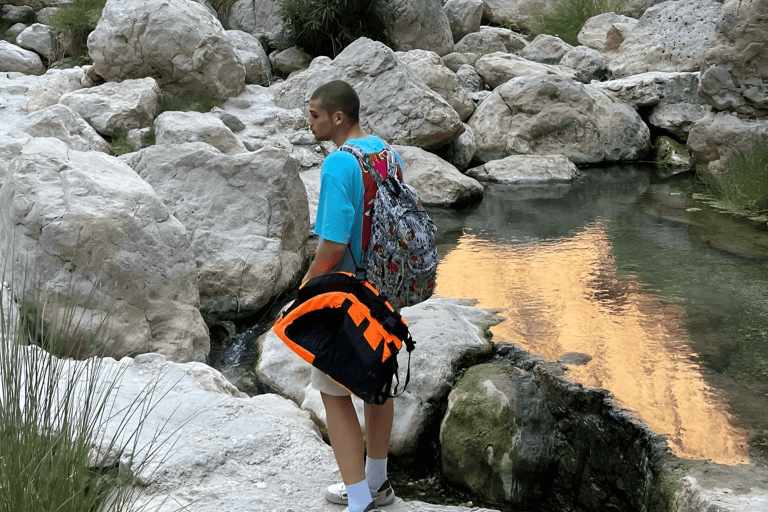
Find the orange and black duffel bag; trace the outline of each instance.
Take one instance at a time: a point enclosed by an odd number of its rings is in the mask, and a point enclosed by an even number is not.
[[[294,352],[367,403],[382,404],[389,398],[396,395],[399,384],[397,356],[404,342],[409,354],[408,370],[402,393],[410,380],[410,354],[415,345],[410,335],[407,323],[377,291],[370,283],[348,272],[337,272],[312,278],[299,289],[298,298],[278,318],[273,330]],[[392,389],[393,377],[398,381],[393,394]]]

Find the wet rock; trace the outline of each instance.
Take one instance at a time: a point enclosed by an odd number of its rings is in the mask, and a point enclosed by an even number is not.
[[[458,114],[441,96],[427,88],[420,79],[383,44],[361,37],[345,49],[332,61],[326,58],[316,58],[309,68],[283,83],[274,85],[275,104],[279,107],[307,112],[310,95],[317,87],[331,80],[340,79],[348,81],[359,95],[361,103],[361,125],[364,130],[394,144],[412,145],[427,149],[439,147],[450,142],[459,136],[463,127]]]
[[[120,82],[110,82],[90,88],[77,90],[64,94],[59,101],[81,115],[101,135],[115,135],[116,132],[151,126],[158,108],[161,92],[156,81],[151,78],[127,80]]]
[[[393,48],[397,51],[407,51],[418,49],[432,51],[441,56],[453,51],[454,41],[449,20],[443,9],[443,2],[439,0],[385,0],[393,12],[394,23],[392,27],[393,41]]]
[[[46,69],[37,53],[22,48],[6,41],[0,39],[0,72],[16,72],[35,75],[41,75],[45,73]]]
[[[34,23],[18,35],[16,39],[17,44],[23,48],[33,51],[45,58],[49,62],[53,61],[57,48],[56,33],[52,27],[39,23]]]
[[[613,27],[619,24],[632,27],[637,23],[636,19],[609,12],[588,19],[584,24],[577,37],[578,40],[581,44],[599,51],[604,51],[607,49],[615,49],[612,44],[608,46],[609,33]]]
[[[701,64],[701,85],[700,92],[707,102],[716,109],[734,111],[756,119],[768,119],[768,48],[765,43],[768,39],[768,24],[764,22],[768,13],[768,6],[764,0],[737,1],[731,0],[723,5],[722,17],[718,20],[715,31]]]
[[[207,96],[224,99],[241,94],[245,84],[245,69],[221,24],[200,4],[186,0],[169,0],[162,2],[146,2],[139,0],[108,0],[95,30],[88,36],[88,49],[98,73],[108,81],[155,77],[164,91],[181,96]]]
[[[570,44],[566,43],[558,37],[545,34],[540,34],[520,52],[520,56],[528,60],[544,64],[558,64],[564,55],[574,48]]]
[[[78,310],[80,336],[73,338],[72,354],[82,356],[90,355],[94,338],[103,346],[103,356],[119,358],[132,353],[159,352],[176,361],[205,360],[209,347],[208,333],[199,311],[198,279],[193,256],[184,227],[158,198],[154,190],[126,165],[104,153],[75,151],[59,140],[50,138],[33,138],[23,146],[21,154],[13,160],[0,193],[3,225],[0,229],[0,259],[7,258],[9,246],[15,248],[14,290],[37,301],[36,289],[23,289],[24,284],[39,283],[39,290],[48,303],[71,304]],[[107,339],[95,337],[95,329],[108,317]],[[33,269],[38,278],[23,280],[26,269]]]
[[[703,57],[709,46],[709,42],[715,30],[715,25],[721,15],[722,5],[714,0],[680,0],[661,3],[646,10],[642,17],[626,38],[608,66],[615,77],[623,77],[652,71],[675,72],[698,71]]]
[[[445,66],[440,58],[436,53],[423,50],[412,50],[408,52],[396,52],[397,57],[410,68],[427,86],[446,100],[449,104],[459,115],[463,122],[475,111],[475,104],[459,85],[457,75]]]
[[[188,142],[203,142],[212,146],[227,155],[234,155],[248,151],[242,143],[226,125],[216,116],[208,113],[168,111],[163,113],[155,119],[154,125],[157,144],[182,144]]]
[[[27,112],[33,112],[57,103],[64,94],[88,87],[93,85],[90,79],[87,77],[84,69],[76,66],[75,68],[62,70],[54,69],[49,69],[35,85],[29,90],[29,99],[26,106]]]
[[[508,53],[492,53],[479,58],[475,64],[475,68],[487,85],[492,89],[517,77],[539,75],[551,75],[571,78],[575,78],[575,72],[568,68],[534,62],[517,55]]]
[[[167,207],[186,229],[197,266],[202,311],[225,319],[255,313],[266,305],[275,296],[292,286],[300,274],[306,259],[306,242],[309,230],[307,200],[296,162],[283,150],[266,147],[255,152],[226,156],[207,144],[197,142],[177,145],[156,145],[141,150],[131,158],[130,164],[140,177],[152,186]]]
[[[483,194],[483,186],[474,179],[460,173],[454,166],[435,155],[419,148],[394,145],[393,147],[403,159],[405,165],[404,179],[407,184],[417,190],[421,203],[425,205],[448,207],[481,199]]]
[[[578,170],[575,164],[563,155],[512,155],[502,159],[489,161],[485,165],[469,170],[466,175],[483,182],[508,183],[535,182],[559,180],[564,181],[570,181],[578,175]]]
[[[693,125],[688,138],[687,147],[692,156],[697,175],[706,180],[720,177],[723,173],[727,172],[728,162],[733,155],[735,151],[749,151],[755,142],[768,137],[768,121],[752,120],[745,120],[724,112],[715,113],[711,112]]]
[[[560,65],[574,70],[575,74],[574,78],[583,83],[589,83],[593,81],[602,81],[608,74],[608,70],[602,54],[596,50],[585,46],[577,46],[565,54],[560,61]]]
[[[422,443],[427,442],[424,434],[442,418],[445,399],[456,380],[458,368],[475,360],[489,356],[493,346],[484,336],[483,331],[498,320],[487,312],[475,308],[455,299],[432,298],[418,305],[403,309],[402,314],[408,323],[411,334],[417,345],[411,356],[411,380],[405,393],[395,400],[395,418],[389,452],[393,455],[407,455],[416,453]],[[325,413],[318,391],[310,386],[310,366],[288,348],[271,330],[259,339],[260,357],[256,365],[256,373],[264,382],[306,409],[310,409],[324,425]],[[404,378],[407,362],[405,350],[398,356],[401,382]],[[362,426],[362,401],[353,398]]]
[[[650,132],[638,114],[628,105],[603,92],[594,90],[573,80],[554,76],[529,76],[514,78],[500,86],[480,104],[468,123],[474,129],[478,148],[475,158],[484,162],[514,154],[565,155],[575,164],[636,159],[650,149]]]
[[[229,29],[242,31],[254,35],[264,34],[272,47],[277,47],[283,28],[283,23],[278,14],[281,4],[281,0],[237,0],[229,9],[227,17],[227,25]]]
[[[98,151],[110,154],[111,149],[108,143],[78,114],[65,105],[56,104],[34,112],[28,115],[24,126],[22,130],[34,137],[51,137],[61,140],[70,148],[77,151]]]
[[[480,31],[480,27],[483,10],[483,4],[482,0],[449,0],[443,4],[443,8],[448,19],[454,42],[457,42],[467,34]]]
[[[573,352],[565,354],[560,358],[558,362],[567,365],[582,366],[587,364],[593,359],[590,355],[581,353]]]

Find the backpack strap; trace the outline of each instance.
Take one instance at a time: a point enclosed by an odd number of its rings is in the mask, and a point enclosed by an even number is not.
[[[379,187],[384,181],[379,172],[374,167],[369,154],[357,146],[347,142],[338,149],[346,151],[355,156],[363,170],[371,175]],[[387,154],[387,180],[394,178],[394,181],[399,182],[397,178],[397,160],[393,149],[386,142],[382,140]]]

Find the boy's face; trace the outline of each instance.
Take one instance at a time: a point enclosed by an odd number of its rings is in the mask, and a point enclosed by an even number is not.
[[[331,115],[323,108],[319,99],[313,99],[310,101],[309,116],[307,120],[310,130],[318,141],[332,140],[332,137],[335,131],[335,125]]]

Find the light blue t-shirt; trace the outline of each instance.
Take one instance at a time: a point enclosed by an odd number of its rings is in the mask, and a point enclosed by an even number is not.
[[[354,263],[349,250],[345,252],[336,268],[337,271],[355,272],[355,263],[361,266],[362,248],[361,237],[362,237],[364,198],[364,187],[361,169],[355,157],[348,152],[339,150],[328,155],[322,164],[320,194],[315,229],[315,233],[323,239],[339,243],[348,244],[354,253]],[[385,148],[384,142],[379,137],[369,136],[361,139],[352,139],[348,142],[357,146],[367,153],[379,152]],[[403,162],[398,155],[402,168]]]

